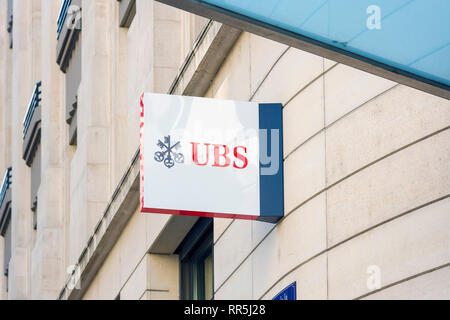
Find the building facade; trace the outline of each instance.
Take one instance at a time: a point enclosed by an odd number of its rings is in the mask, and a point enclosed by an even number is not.
[[[450,299],[450,101],[442,98],[265,38],[150,0],[1,0],[0,7],[0,170],[4,175],[0,197],[0,231],[1,299],[271,299],[295,281],[297,299]],[[140,95],[148,92],[283,104],[285,217],[276,224],[252,221],[139,213],[139,147]]]

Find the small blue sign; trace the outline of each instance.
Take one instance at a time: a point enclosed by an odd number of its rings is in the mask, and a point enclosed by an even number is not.
[[[294,282],[285,288],[272,299],[273,300],[297,300],[296,295],[296,282]]]

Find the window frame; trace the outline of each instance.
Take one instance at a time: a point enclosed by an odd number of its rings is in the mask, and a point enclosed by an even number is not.
[[[203,262],[210,256],[211,256],[213,262],[212,273],[212,277],[211,300],[214,300],[214,266],[213,233],[213,218],[200,218],[197,222],[191,229],[176,251],[179,256],[180,264],[180,300],[205,300],[206,296],[205,287],[205,271],[204,267],[197,271],[200,276],[197,281],[198,292],[194,292],[195,282],[195,275],[194,268],[199,266]],[[187,270],[187,278],[185,273]],[[200,282],[202,285],[198,285]]]
[[[7,0],[7,31],[9,34],[9,48],[12,49],[13,47],[13,0]]]
[[[22,157],[26,164],[30,169],[31,174],[30,177],[30,209],[33,214],[33,230],[37,230],[37,217],[38,193],[41,183],[41,159],[42,161],[41,152],[41,121],[42,123],[41,106],[42,82],[38,81],[35,85],[25,117],[23,121],[23,134]]]
[[[65,81],[65,85],[66,89],[65,98],[66,122],[69,126],[69,145],[73,146],[77,146],[77,120],[78,92],[82,79],[82,57],[81,53],[82,47],[82,36],[81,38],[83,13],[82,6],[82,0],[63,0],[61,6],[60,13],[58,17],[56,56],[56,62],[59,66],[61,71],[66,74]]]
[[[136,14],[136,0],[118,0],[119,4],[119,26],[125,28],[129,28]]]

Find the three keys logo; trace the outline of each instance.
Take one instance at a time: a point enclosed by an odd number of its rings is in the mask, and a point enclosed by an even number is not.
[[[164,137],[164,143],[159,139],[157,145],[162,151],[155,152],[154,159],[158,162],[163,162],[166,167],[170,169],[170,168],[174,167],[175,163],[181,164],[184,163],[184,156],[181,152],[176,152],[181,146],[179,141],[172,145],[171,143],[171,139],[170,135]]]

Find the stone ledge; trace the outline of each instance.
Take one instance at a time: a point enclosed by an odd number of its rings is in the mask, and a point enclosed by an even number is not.
[[[133,158],[132,162],[125,174],[119,183],[109,203],[102,218],[97,225],[93,234],[89,239],[87,244],[80,256],[72,274],[69,277],[64,287],[60,293],[59,299],[81,299],[98,271],[134,212],[139,203],[139,152],[137,152]]]
[[[187,56],[179,72],[171,86],[168,93],[189,96],[204,96],[221,66],[242,32],[242,31],[214,21],[210,20],[202,31],[194,44],[193,48]]]

